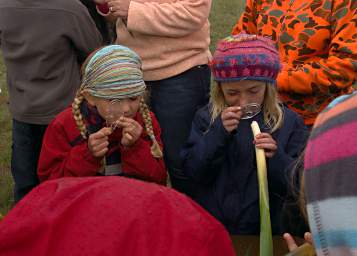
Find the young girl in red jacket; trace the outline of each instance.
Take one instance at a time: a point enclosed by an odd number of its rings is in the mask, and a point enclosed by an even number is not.
[[[162,147],[159,124],[144,102],[143,95],[146,87],[142,77],[141,61],[138,55],[129,48],[118,45],[112,45],[100,49],[89,56],[82,68],[82,83],[71,106],[58,115],[53,122],[49,125],[45,134],[39,161],[38,174],[40,181],[68,176],[123,175],[158,183],[165,184],[167,175],[162,156]]]

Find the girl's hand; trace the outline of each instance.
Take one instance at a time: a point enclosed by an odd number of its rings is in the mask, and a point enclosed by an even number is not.
[[[296,250],[298,247],[294,239],[289,233],[285,233],[283,236],[284,239],[290,252]],[[304,235],[304,239],[305,239],[307,243],[312,244],[312,236],[310,232],[306,232]]]
[[[269,158],[273,157],[276,152],[277,148],[277,144],[276,142],[269,133],[261,133],[257,135],[256,135],[255,139],[253,143],[255,144],[257,148],[260,148],[265,150],[265,155],[268,159]]]
[[[242,108],[234,106],[232,107],[228,107],[222,111],[221,116],[221,118],[223,125],[227,132],[231,132],[237,128],[240,119],[242,114],[241,109]]]
[[[92,155],[96,157],[102,157],[107,153],[109,144],[108,137],[112,132],[112,129],[108,127],[103,128],[97,132],[90,135],[88,139],[88,148]]]
[[[121,144],[124,146],[128,147],[133,145],[138,140],[142,133],[143,129],[143,128],[138,122],[133,119],[125,117],[121,117],[119,120],[119,124],[122,129],[122,135]]]

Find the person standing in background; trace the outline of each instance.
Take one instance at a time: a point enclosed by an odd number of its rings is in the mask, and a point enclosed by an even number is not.
[[[282,70],[277,78],[277,86],[280,98],[288,107],[301,115],[304,119],[306,125],[312,126],[316,117],[332,100],[340,95],[352,92],[352,85],[357,82],[357,10],[357,0],[337,0],[333,1],[327,0],[305,0],[299,1],[295,0],[247,0],[245,10],[240,19],[232,31],[234,35],[244,30],[250,34],[257,34],[271,37],[277,44],[283,66]]]
[[[89,53],[102,44],[102,39],[92,19],[84,5],[79,0],[53,0],[49,1],[39,0],[24,1],[16,0],[1,0],[0,5],[0,44],[7,72],[7,83],[9,91],[9,101],[10,111],[13,117],[11,169],[15,184],[14,193],[15,201],[19,201],[23,197],[34,187],[38,184],[37,171],[37,164],[41,147],[43,135],[48,124],[54,117],[71,103],[80,84],[80,77],[79,66]]]
[[[165,162],[169,172],[173,188],[190,195],[192,187],[182,170],[182,165],[179,153],[189,134],[194,114],[198,109],[208,103],[210,84],[210,70],[207,64],[211,57],[209,49],[210,39],[210,30],[208,18],[211,6],[211,0],[134,0],[95,0],[98,5],[107,3],[110,17],[115,17],[118,37],[116,42],[129,47],[139,54],[142,59],[143,65],[144,79],[150,90],[150,105],[158,120],[162,129],[162,137],[164,145],[164,152]]]

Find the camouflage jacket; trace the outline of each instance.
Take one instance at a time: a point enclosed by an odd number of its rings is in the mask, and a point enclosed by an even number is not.
[[[352,91],[352,86],[357,80],[357,0],[247,0],[247,4],[244,12],[233,30],[234,35],[243,30],[249,33],[265,35],[270,37],[277,42],[283,67],[277,79],[278,90],[281,98],[289,107],[300,114],[304,118],[306,125],[312,125],[318,113],[332,100],[338,96]]]

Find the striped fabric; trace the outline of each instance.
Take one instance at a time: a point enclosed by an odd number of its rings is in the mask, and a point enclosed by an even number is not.
[[[125,46],[117,45],[109,45],[98,50],[90,59],[85,68],[82,81],[82,88],[93,96],[108,99],[122,99],[139,96],[144,93],[146,86],[143,79],[143,74],[141,68],[141,59],[135,52]]]
[[[305,183],[308,215],[311,230],[318,255],[357,255],[357,132],[357,93],[347,97],[343,96],[337,99],[328,106],[318,117],[316,121],[307,146],[305,158]]]

